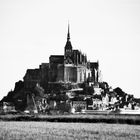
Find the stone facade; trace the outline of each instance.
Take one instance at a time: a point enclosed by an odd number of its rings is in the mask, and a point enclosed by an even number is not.
[[[29,69],[27,70],[25,75],[23,79],[24,79],[25,87],[28,88],[34,88],[38,82],[40,84],[44,87],[48,82],[49,78],[49,64],[47,63],[42,63],[38,69]]]
[[[59,55],[55,56],[50,56],[50,81],[53,82],[57,82],[61,81],[66,83],[68,82],[77,83],[81,83],[85,81],[89,78],[93,77],[94,81],[96,80],[97,82],[97,76],[95,76],[95,71],[99,70],[98,69],[98,64],[94,63],[91,63],[92,69],[90,67],[90,62],[87,61],[87,56],[82,53],[81,51],[77,50],[73,50],[72,43],[71,45],[69,29],[68,27],[67,41],[66,44],[64,48],[64,55],[60,56]]]
[[[64,48],[64,55],[51,55],[49,58],[49,63],[44,63],[40,65],[39,69],[31,69],[27,70],[26,74],[24,78],[25,84],[26,82],[27,87],[31,87],[35,85],[37,83],[45,84],[50,83],[57,83],[61,82],[66,83],[82,83],[88,80],[95,82],[98,82],[98,70],[99,66],[98,62],[91,62],[87,61],[87,56],[80,51],[78,50],[74,50],[71,43],[70,38],[69,28],[68,26],[68,31],[66,44]]]

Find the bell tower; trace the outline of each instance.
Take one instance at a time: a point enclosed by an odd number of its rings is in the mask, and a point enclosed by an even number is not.
[[[73,52],[71,43],[70,38],[70,27],[68,23],[68,31],[67,36],[67,40],[64,50],[64,60],[65,64],[72,64],[73,63],[72,58],[72,56]]]

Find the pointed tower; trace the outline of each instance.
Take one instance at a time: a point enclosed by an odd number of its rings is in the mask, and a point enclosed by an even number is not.
[[[70,33],[69,28],[70,28],[68,23],[68,30],[67,37],[67,41],[70,41]]]
[[[65,61],[64,59],[66,65],[67,64],[72,64],[73,60],[72,62],[72,54],[73,50],[72,52],[72,46],[70,40],[70,27],[68,23],[68,31],[67,36],[67,40],[64,50],[64,57]]]

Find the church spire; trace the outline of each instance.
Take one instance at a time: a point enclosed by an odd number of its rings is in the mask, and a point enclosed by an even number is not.
[[[67,40],[65,47],[65,50],[72,50],[72,47],[70,39],[70,27],[68,22],[68,27]]]
[[[69,29],[70,27],[68,22],[68,28],[67,41],[71,40],[70,39],[70,33]]]

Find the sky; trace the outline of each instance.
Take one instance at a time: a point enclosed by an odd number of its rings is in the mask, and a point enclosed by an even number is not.
[[[0,0],[0,67],[1,65],[0,74],[0,100],[4,96],[6,96],[9,91],[14,89],[15,83],[16,82],[23,79],[27,69],[31,69],[38,68],[40,64],[49,62],[49,56],[51,55],[64,54],[64,47],[66,43],[68,26],[68,20],[70,24],[70,32],[73,49],[78,49],[87,54],[88,60],[95,62],[98,60],[102,74],[103,81],[107,81],[112,88],[120,87],[124,92],[135,95],[134,97],[140,98],[139,80],[140,78],[140,62],[139,64],[140,56],[140,0],[58,0]]]

